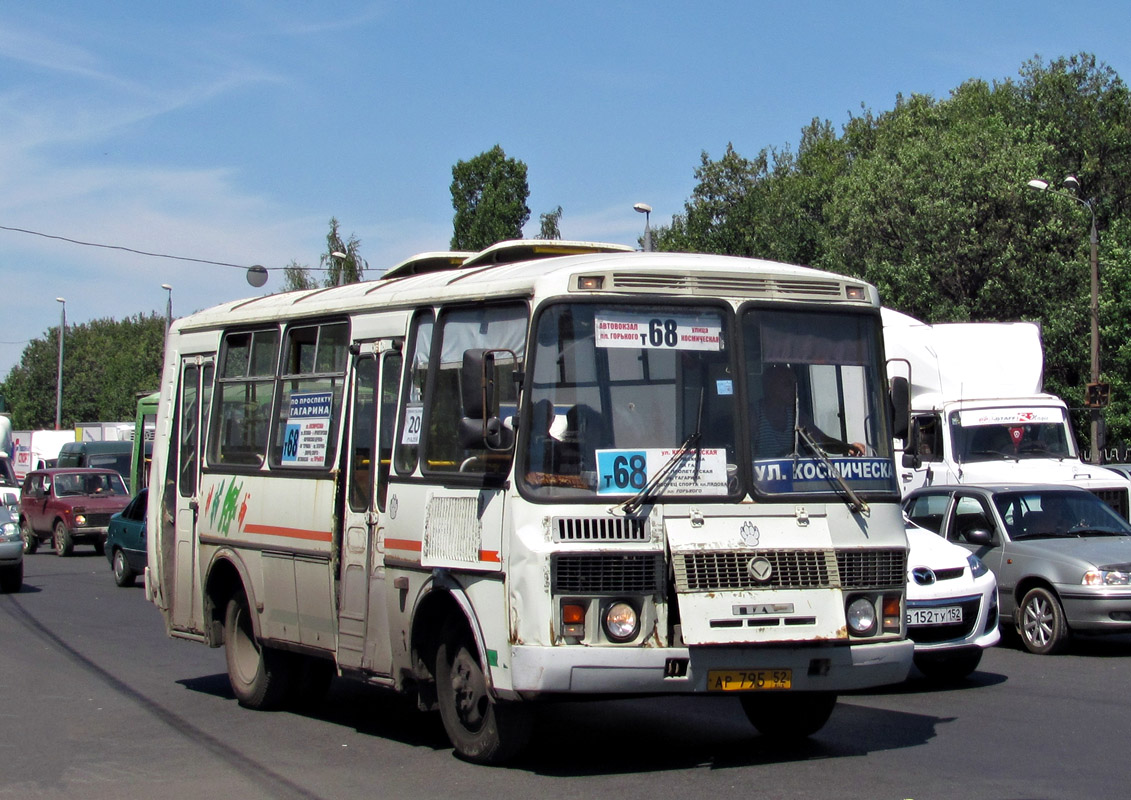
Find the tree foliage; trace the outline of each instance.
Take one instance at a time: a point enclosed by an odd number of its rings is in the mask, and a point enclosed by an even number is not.
[[[1077,176],[1085,200],[1095,209],[1101,242],[1102,377],[1115,385],[1114,405],[1107,415],[1111,434],[1131,439],[1131,397],[1122,377],[1131,363],[1131,301],[1130,226],[1131,99],[1120,77],[1087,53],[1045,62],[1037,57],[1023,65],[1016,80],[964,82],[941,101],[925,95],[900,96],[890,111],[853,114],[838,134],[829,122],[814,120],[803,130],[797,150],[764,148],[753,160],[742,157],[729,145],[718,161],[702,155],[692,196],[670,226],[653,232],[657,249],[715,252],[775,259],[860,276],[878,286],[885,304],[927,321],[1028,320],[1041,322],[1046,352],[1046,388],[1081,406],[1089,371],[1089,213],[1082,203],[1027,188],[1029,179],[1041,177],[1057,188],[1066,175]]]
[[[64,340],[61,422],[63,428],[69,428],[80,422],[134,420],[138,393],[154,391],[159,385],[165,334],[165,316],[155,314],[139,315],[119,321],[102,319],[67,327]],[[0,389],[8,401],[15,429],[40,429],[54,427],[60,330],[57,326],[25,347],[18,365],[12,368]]]
[[[499,241],[522,238],[522,230],[532,213],[526,204],[529,193],[526,164],[518,160],[508,158],[500,145],[496,146],[467,161],[459,161],[452,169],[451,195],[455,212],[453,220],[454,233],[450,245],[455,250],[479,251]]]
[[[330,229],[326,236],[327,250],[319,259],[326,272],[325,287],[361,282],[368,264],[359,254],[360,242],[352,233],[347,240],[343,240],[339,231],[340,223],[335,217],[329,220]]]
[[[538,238],[545,240],[557,240],[561,239],[560,227],[559,227],[563,213],[562,206],[558,206],[553,210],[540,215],[540,229]]]

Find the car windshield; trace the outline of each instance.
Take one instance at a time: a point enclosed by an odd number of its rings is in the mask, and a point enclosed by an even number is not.
[[[604,496],[611,500],[700,497],[735,500],[747,494],[844,494],[847,487],[859,492],[896,490],[879,368],[878,318],[866,314],[747,308],[735,319],[727,306],[707,305],[561,304],[549,306],[538,317],[530,363],[529,409],[520,443],[519,472],[528,493],[544,499]],[[742,346],[737,348],[732,329],[737,323]]]
[[[1042,408],[1008,408],[968,409],[951,413],[949,421],[956,460],[961,463],[1009,459],[1016,460],[1035,458],[1076,458],[1076,451],[1064,410],[1056,407]]]
[[[1131,536],[1131,525],[1102,500],[1085,491],[1034,490],[1030,491],[1002,493],[994,497],[994,501],[1011,539],[1099,536]]]
[[[85,495],[90,496],[124,496],[128,494],[122,479],[117,473],[107,472],[97,472],[95,473],[63,473],[55,476],[55,487],[56,495],[60,497]]]

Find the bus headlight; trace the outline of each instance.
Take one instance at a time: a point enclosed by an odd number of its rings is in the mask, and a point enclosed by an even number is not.
[[[875,607],[872,600],[867,597],[857,597],[850,600],[846,608],[846,620],[849,630],[853,635],[860,636],[869,635],[875,631],[877,620]]]
[[[638,615],[634,607],[625,601],[618,601],[613,603],[606,609],[603,622],[606,635],[611,641],[622,642],[630,640],[636,636],[639,625]]]

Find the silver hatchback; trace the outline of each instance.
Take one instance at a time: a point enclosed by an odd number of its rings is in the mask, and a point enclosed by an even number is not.
[[[1012,619],[1025,647],[1033,653],[1051,654],[1063,651],[1073,631],[1100,633],[1131,632],[1131,525],[1108,505],[1085,489],[1063,485],[935,485],[910,492],[903,502],[908,518],[975,554],[994,572],[998,583],[1002,617]]]
[[[0,593],[13,593],[21,590],[23,579],[23,544],[18,522],[18,512],[14,512],[6,505],[0,504]]]

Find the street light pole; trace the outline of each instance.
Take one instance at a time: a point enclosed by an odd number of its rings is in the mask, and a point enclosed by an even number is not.
[[[64,342],[66,322],[66,303],[65,299],[57,296],[56,301],[62,304],[61,315],[61,322],[59,332],[59,340],[57,374],[56,408],[55,421],[55,430],[61,430],[61,413]]]
[[[1035,178],[1027,183],[1031,188],[1071,199],[1083,205],[1089,212],[1091,221],[1090,238],[1090,385],[1099,385],[1100,379],[1099,312],[1098,300],[1099,296],[1098,236],[1094,206],[1092,201],[1083,199],[1075,194],[1065,190],[1049,190],[1049,183]],[[1090,412],[1091,462],[1096,465],[1101,464],[1100,451],[1100,433],[1102,418],[1102,408],[1092,403],[1086,394]],[[1080,188],[1079,180],[1070,174],[1063,181],[1065,188],[1077,192]]]
[[[167,337],[170,327],[171,327],[172,313],[171,292],[173,287],[168,284],[162,284],[161,288],[167,291],[166,325],[165,331]]]
[[[643,203],[635,203],[634,208],[637,212],[644,213],[646,221],[645,227],[643,248],[644,252],[651,252],[652,248],[650,225],[650,213],[653,209],[650,205]]]
[[[349,257],[346,253],[339,251],[332,251],[330,255],[332,261],[332,265],[336,267],[338,271],[336,285],[340,286],[345,285],[344,272],[344,265],[339,262]]]

